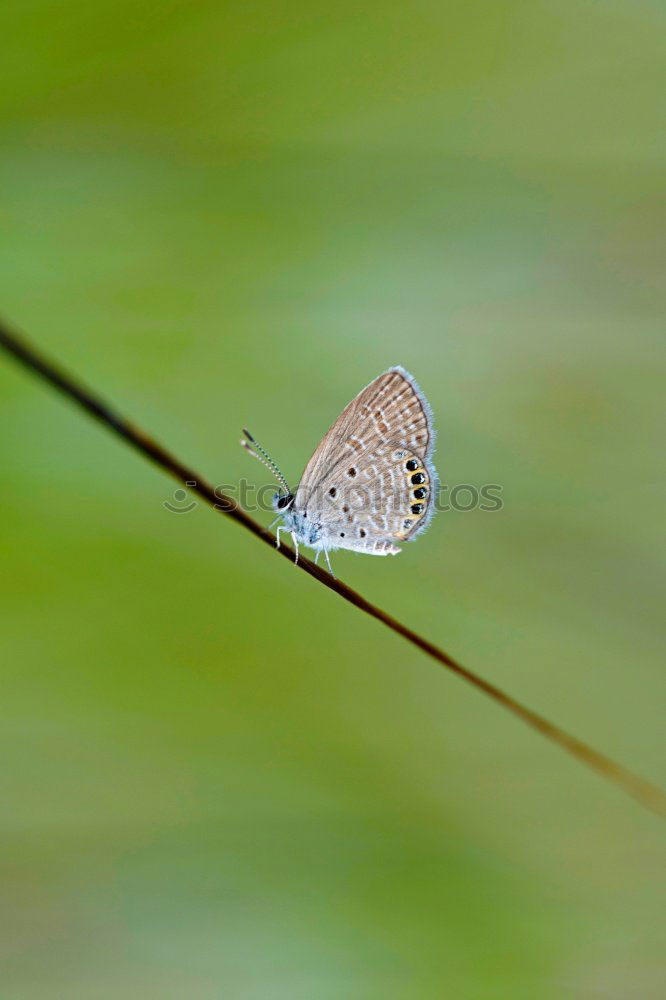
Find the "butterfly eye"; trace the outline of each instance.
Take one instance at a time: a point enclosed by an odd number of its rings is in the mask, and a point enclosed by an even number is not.
[[[285,508],[292,502],[293,498],[293,494],[288,494],[279,496],[275,504],[275,508],[278,510],[281,510]]]

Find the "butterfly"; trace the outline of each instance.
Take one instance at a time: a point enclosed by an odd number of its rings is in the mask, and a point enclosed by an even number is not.
[[[282,523],[277,529],[276,546],[280,545],[280,531],[290,531],[298,559],[299,543],[315,549],[315,563],[323,551],[331,573],[329,553],[340,548],[375,555],[397,554],[401,550],[396,543],[414,540],[428,525],[434,512],[438,481],[432,458],[435,437],[430,406],[412,376],[400,366],[395,366],[378,376],[349,403],[325,435],[307,464],[297,489],[293,492],[279,469],[253,436],[245,429],[242,446],[271,470],[282,488],[273,498],[272,505]]]

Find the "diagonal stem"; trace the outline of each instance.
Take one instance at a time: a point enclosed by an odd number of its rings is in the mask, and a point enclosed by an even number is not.
[[[584,742],[571,735],[459,663],[443,650],[400,622],[307,558],[301,555],[297,564],[300,569],[353,605],[405,638],[439,663],[481,691],[549,740],[626,792],[648,809],[666,818],[666,794],[663,790]],[[32,373],[44,379],[136,450],[154,462],[174,478],[224,515],[239,523],[289,561],[295,563],[295,552],[283,544],[276,550],[274,536],[246,513],[233,499],[223,494],[138,427],[113,410],[93,392],[77,381],[0,323],[0,347]]]

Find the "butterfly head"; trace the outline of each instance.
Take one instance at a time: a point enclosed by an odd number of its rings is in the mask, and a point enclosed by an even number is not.
[[[293,505],[294,499],[294,495],[290,492],[276,492],[272,499],[272,506],[274,511],[278,513],[284,513]]]
[[[318,520],[313,520],[305,509],[297,504],[295,495],[288,493],[278,493],[273,496],[272,507],[282,521],[286,530],[292,534],[297,542],[316,547],[322,538],[322,527]]]

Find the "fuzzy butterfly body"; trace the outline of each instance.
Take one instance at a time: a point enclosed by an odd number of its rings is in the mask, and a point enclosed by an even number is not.
[[[432,463],[434,436],[430,407],[412,377],[402,367],[393,367],[373,380],[343,411],[321,441],[307,465],[295,494],[291,493],[282,476],[277,472],[285,491],[275,495],[273,505],[283,521],[277,532],[288,529],[297,548],[300,542],[326,554],[342,548],[376,555],[396,554],[401,550],[396,543],[412,540],[425,529],[433,514],[438,477]],[[245,432],[249,440],[276,469],[251,436]]]

